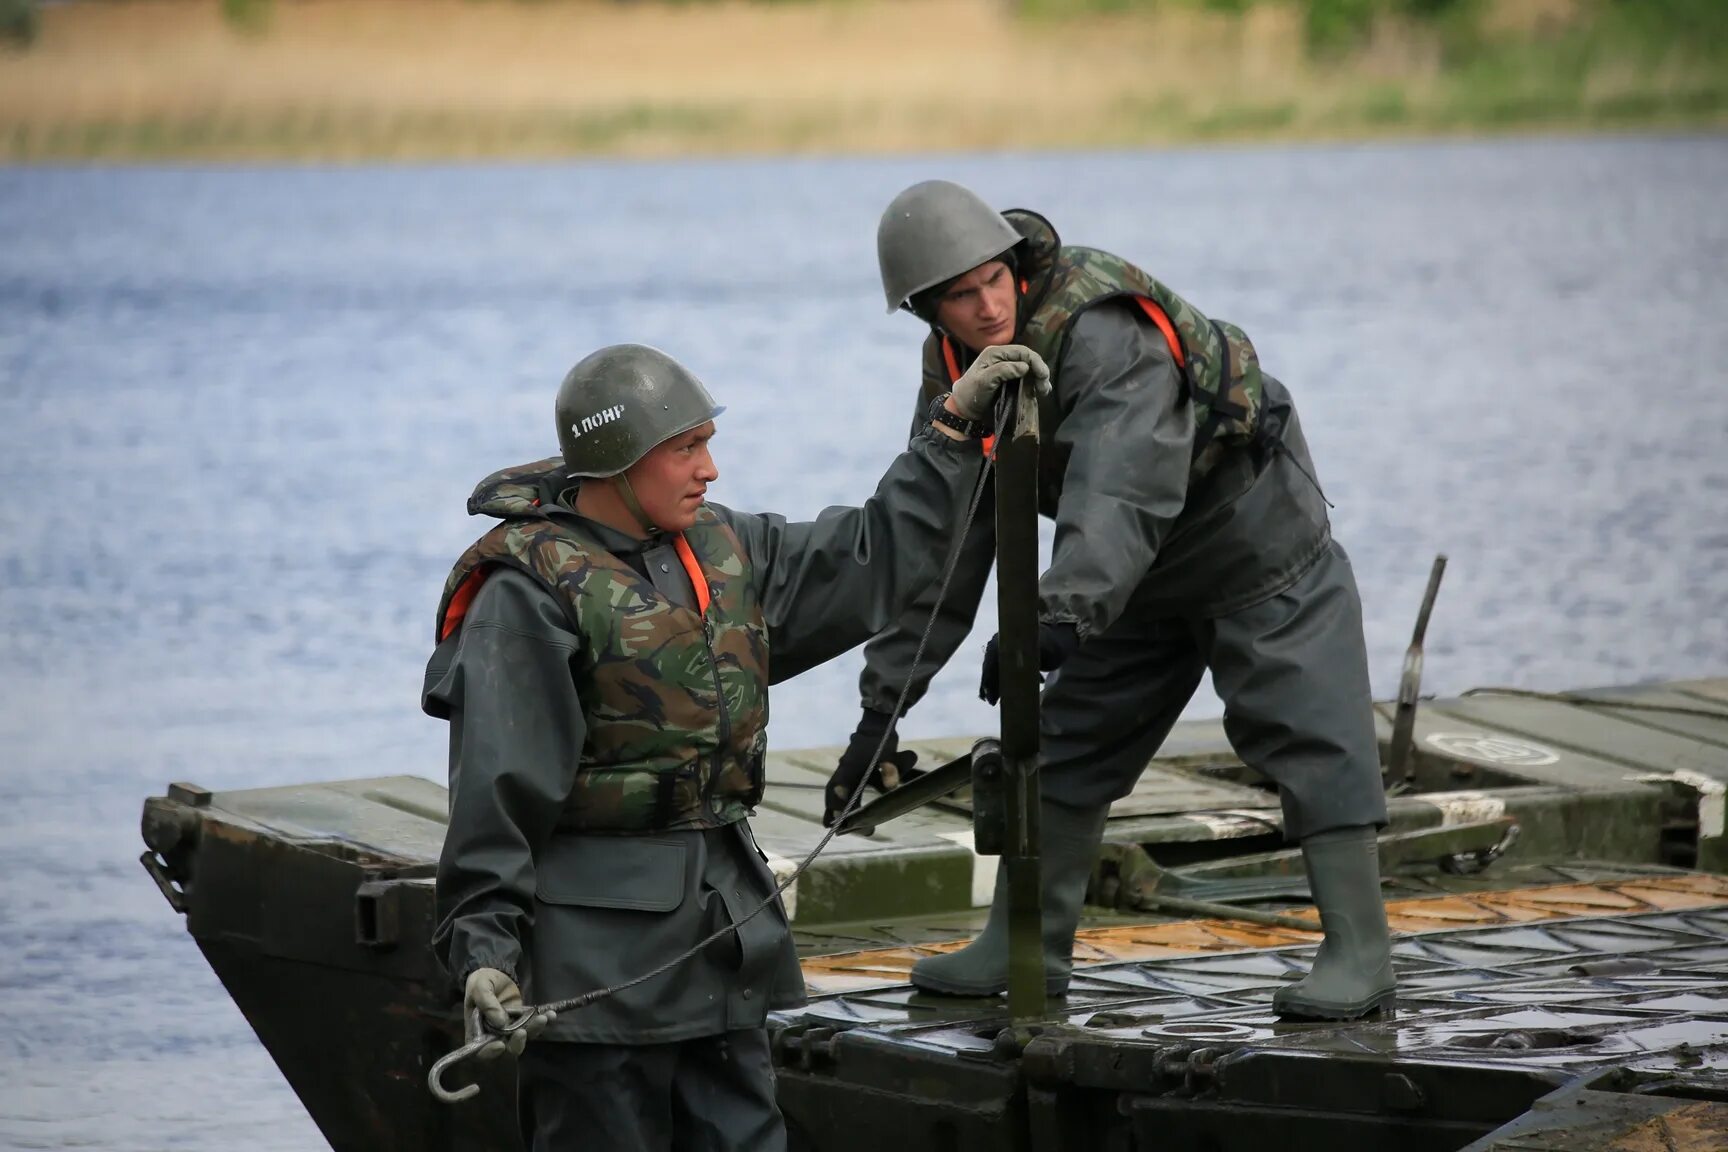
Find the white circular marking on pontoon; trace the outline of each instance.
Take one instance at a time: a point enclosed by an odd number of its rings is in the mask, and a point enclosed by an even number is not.
[[[1254,1035],[1255,1029],[1246,1025],[1218,1022],[1187,1022],[1183,1023],[1166,1023],[1150,1026],[1144,1029],[1142,1034],[1146,1036],[1164,1036],[1186,1038],[1221,1039],[1244,1039]]]
[[[1547,747],[1507,736],[1486,733],[1436,732],[1425,736],[1425,742],[1444,753],[1459,758],[1496,765],[1528,767],[1551,765],[1560,761],[1559,753]]]

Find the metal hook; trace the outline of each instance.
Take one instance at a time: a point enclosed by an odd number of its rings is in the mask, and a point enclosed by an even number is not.
[[[1443,857],[1438,862],[1443,871],[1456,875],[1471,875],[1482,871],[1499,858],[1517,842],[1521,834],[1520,825],[1512,822],[1506,829],[1499,841],[1489,848],[1455,854]]]
[[[470,1098],[479,1092],[478,1084],[470,1084],[454,1091],[447,1090],[442,1083],[442,1076],[447,1069],[477,1053],[483,1048],[498,1041],[485,1027],[480,1012],[476,1009],[469,1013],[470,1032],[478,1032],[477,1038],[443,1056],[433,1064],[428,1074],[428,1087],[436,1098],[447,1104],[453,1104]]]
[[[486,1022],[478,1009],[472,1009],[468,1016],[469,1033],[477,1034],[477,1038],[450,1052],[436,1061],[429,1070],[427,1082],[430,1090],[437,1099],[448,1104],[458,1103],[479,1093],[478,1084],[471,1084],[452,1091],[442,1085],[442,1076],[446,1070],[493,1044],[498,1044],[527,1025],[536,1013],[526,1010],[502,1029],[493,1029]]]

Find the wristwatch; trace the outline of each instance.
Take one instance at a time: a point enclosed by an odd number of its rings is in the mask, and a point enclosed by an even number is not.
[[[941,424],[973,439],[983,439],[988,433],[988,428],[984,423],[966,418],[953,412],[946,407],[946,402],[952,393],[947,391],[934,399],[927,414],[931,421]]]

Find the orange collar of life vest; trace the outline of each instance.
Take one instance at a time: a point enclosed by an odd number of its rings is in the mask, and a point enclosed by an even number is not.
[[[439,641],[447,639],[456,632],[469,609],[475,595],[490,573],[489,566],[471,571],[454,593],[446,610]],[[711,603],[711,592],[699,561],[684,534],[680,533],[674,538],[674,548],[687,575],[691,582],[698,606],[698,614],[706,616]]]

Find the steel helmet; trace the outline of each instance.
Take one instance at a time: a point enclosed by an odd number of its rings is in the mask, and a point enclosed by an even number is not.
[[[560,448],[571,477],[609,477],[622,473],[660,443],[704,424],[722,412],[700,380],[666,353],[645,345],[624,344],[605,347],[580,360],[564,378],[555,403]]]
[[[907,306],[914,295],[957,277],[1009,251],[1024,239],[1008,221],[971,190],[950,181],[932,180],[913,185],[896,196],[884,212],[878,227],[877,245],[880,271],[888,313]]]

